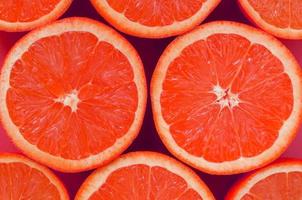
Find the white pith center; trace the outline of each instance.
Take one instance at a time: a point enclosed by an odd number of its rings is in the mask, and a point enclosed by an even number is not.
[[[216,102],[218,104],[222,107],[221,108],[227,107],[232,108],[239,105],[240,100],[238,96],[238,94],[235,94],[230,91],[230,89],[223,89],[221,86],[217,85],[213,87],[213,91],[215,95],[216,94],[217,97]]]
[[[65,105],[63,106],[69,106],[71,108],[72,112],[76,112],[76,109],[77,111],[79,101],[80,101],[78,97],[78,92],[76,90],[72,90],[70,93],[58,98],[57,100],[56,98],[56,101],[61,103]]]

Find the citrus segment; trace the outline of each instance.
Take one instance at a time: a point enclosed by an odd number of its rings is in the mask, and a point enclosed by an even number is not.
[[[163,26],[172,24],[176,21],[182,21],[189,18],[201,9],[204,0],[190,0],[183,3],[180,1],[155,1],[149,0],[141,2],[137,0],[131,0],[126,3],[122,4],[117,0],[107,0],[108,4],[116,11],[120,13],[124,13],[125,17],[134,22],[140,23],[140,24],[148,26]],[[147,16],[147,13],[152,14]]]
[[[297,0],[292,0],[290,1],[290,5],[291,13],[290,11],[291,16],[290,21],[291,19],[290,24],[290,26],[294,29],[300,29],[298,30],[302,29],[302,12],[301,14],[302,5],[301,1]]]
[[[167,37],[183,33],[193,28],[205,19],[219,3],[221,0],[199,0],[179,1],[181,0],[174,1],[170,0],[166,1],[160,0],[153,1],[149,0],[140,1],[136,0],[128,0],[121,4],[119,0],[91,0],[91,2],[98,12],[115,27],[120,30],[131,35],[150,38],[158,38]]]
[[[63,185],[55,175],[51,171],[46,168],[35,163],[22,156],[11,154],[1,154],[0,157],[0,199],[10,199],[14,200],[21,199],[58,199],[65,200],[69,199],[68,195]]]
[[[226,198],[228,200],[247,200],[268,199],[281,200],[285,199],[292,200],[301,199],[302,195],[302,162],[298,160],[284,160],[286,161],[281,161],[259,170],[239,181],[230,191]]]
[[[187,185],[183,179],[160,167],[151,168],[145,165],[132,165],[132,166],[119,169],[115,171],[107,178],[106,182],[98,191],[93,194],[92,199],[95,198],[94,196],[104,197],[110,194],[111,198],[108,199],[122,199],[126,197],[132,197],[135,199],[175,199],[180,196],[186,189]],[[149,184],[148,182],[143,183],[136,181],[141,179],[144,180],[149,180]],[[135,187],[135,191],[131,189]],[[112,187],[114,189],[112,192]]]
[[[277,157],[287,146],[294,136],[301,117],[301,74],[299,66],[294,58],[286,48],[273,38],[248,26],[232,22],[214,22],[203,26],[175,40],[165,51],[159,61],[153,76],[151,86],[151,93],[154,118],[159,134],[169,150],[181,159],[195,167],[210,173],[229,174],[251,170]]]
[[[2,1],[0,5],[3,10],[1,17],[1,19],[6,21],[13,22],[25,22],[32,21],[37,19],[41,16],[45,15],[51,12],[60,1],[61,0],[47,0],[42,2],[36,1],[27,1],[29,2],[21,1],[12,1],[6,2]],[[6,9],[3,8],[5,7]]]
[[[233,90],[237,92],[240,91],[245,91],[260,85],[265,82],[267,84],[273,83],[273,81],[270,82],[271,79],[277,79],[277,76],[282,74],[283,70],[283,65],[279,59],[269,50],[264,46],[260,44],[252,44],[246,52],[245,60],[242,64],[241,69],[233,83]],[[263,82],[257,82],[260,78]]]
[[[264,20],[271,24],[275,24],[278,27],[282,28],[286,28],[289,26],[290,14],[289,9],[290,5],[290,1],[288,0],[279,0],[275,1],[269,0],[266,1],[265,4],[260,5],[256,0],[249,0],[247,1],[251,4]]]
[[[169,199],[173,200],[174,199],[214,199],[211,193],[204,183],[189,169],[181,164],[170,158],[161,154],[149,152],[136,152],[127,154],[114,161],[114,162],[100,169],[96,170],[83,184],[77,194],[75,199],[80,200],[84,199],[99,200],[104,199],[108,200],[112,199],[138,199],[142,200]]]
[[[270,176],[265,179],[260,181],[254,185],[250,192],[253,195],[257,194],[257,197],[259,197],[263,199],[287,199],[287,195],[285,191],[283,190],[287,187],[286,184],[287,174],[283,173],[278,173],[280,174],[275,174]]]
[[[132,47],[114,31],[94,21],[82,18],[72,18],[60,21],[29,34],[23,39],[17,43],[8,56],[4,65],[2,75],[2,93],[5,98],[1,98],[2,110],[2,115],[7,132],[21,149],[38,160],[57,169],[64,170],[83,170],[111,159],[127,147],[137,134],[144,114],[146,96],[145,81],[141,61]],[[13,132],[12,126],[18,131]],[[50,161],[58,159],[56,163]],[[23,52],[18,52],[20,48]],[[29,150],[34,147],[34,151]]]
[[[9,31],[25,31],[30,30],[54,20],[61,16],[68,8],[72,2],[72,0],[42,0],[44,1],[36,0],[29,1],[23,0],[10,1],[0,1],[0,30]]]
[[[135,84],[133,80],[133,72],[127,58],[107,42],[98,43],[97,38],[90,33],[73,32],[45,38],[34,43],[20,59],[16,61],[17,65],[13,66],[10,78],[11,87],[8,91],[7,100],[12,104],[7,107],[15,123],[27,137],[32,138],[35,134],[40,136],[31,142],[45,151],[51,147],[59,146],[67,141],[65,147],[70,150],[61,156],[68,159],[80,159],[89,156],[94,151],[100,152],[112,145],[116,139],[126,133],[134,118],[135,111],[137,107],[137,93]],[[98,141],[102,141],[106,146],[100,145],[89,148],[90,136],[96,132],[107,132],[108,135],[99,136]],[[30,83],[32,79],[36,80],[36,87],[39,83],[42,88],[34,89]],[[56,139],[50,139],[45,143],[39,139],[50,135]],[[32,76],[19,78],[25,70]],[[53,149],[52,154],[60,156],[60,149]],[[99,126],[101,130],[90,129],[90,124]],[[93,87],[89,95],[84,89],[88,87]],[[44,96],[40,89],[49,95]],[[96,60],[101,58],[106,58],[101,61]],[[38,103],[34,107],[32,102]],[[78,146],[82,147],[77,152]],[[74,114],[78,110],[78,114]]]
[[[266,31],[278,37],[289,39],[302,39],[302,12],[301,14],[302,2],[299,0],[267,0],[263,1],[253,0],[237,0],[245,13],[253,22]]]

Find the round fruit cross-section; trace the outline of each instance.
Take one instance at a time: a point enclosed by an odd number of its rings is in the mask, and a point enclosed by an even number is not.
[[[16,145],[25,153],[34,159],[44,164],[60,171],[73,172],[85,170],[96,167],[110,161],[129,146],[139,132],[145,111],[146,99],[146,83],[142,63],[136,51],[128,42],[112,29],[96,21],[84,18],[67,18],[33,31],[17,42],[6,57],[1,76],[0,101],[0,111],[3,124],[6,131]]]
[[[302,199],[302,161],[300,160],[289,159],[287,160],[280,161],[271,165],[259,170],[244,178],[232,187],[225,200],[257,200],[261,199],[270,200],[298,200]]]
[[[231,174],[245,172],[267,164],[278,157],[288,146],[296,134],[298,125],[301,121],[302,101],[302,87],[301,73],[299,65],[289,50],[273,37],[263,32],[246,25],[234,22],[218,21],[206,24],[185,35],[178,38],[167,47],[159,61],[153,76],[151,86],[151,95],[154,119],[160,137],[171,153],[192,166],[208,173],[217,174]]]
[[[108,200],[127,199],[150,200],[160,199],[167,200],[214,200],[214,197],[208,188],[196,174],[189,168],[177,161],[165,155],[153,152],[133,152],[122,156],[108,165],[97,170],[91,175],[87,179],[83,184],[76,195],[75,200]]]
[[[161,0],[126,0],[122,4],[120,0],[91,0],[91,2],[98,12],[110,23],[119,30],[128,34],[145,38],[162,38],[181,34],[190,30],[199,24],[214,10],[221,0]]]
[[[20,155],[14,154],[0,154],[0,199],[5,200],[16,200],[25,199],[38,200],[45,199],[64,200],[68,200],[69,198],[68,194],[64,186],[61,182],[50,170],[45,167],[38,164]]]
[[[267,32],[281,38],[290,39],[302,39],[302,0],[267,0],[263,1],[255,0],[238,0],[239,4],[243,11],[250,20],[258,26],[263,29]]]
[[[31,30],[37,27],[48,23],[55,20],[61,16],[69,7],[73,0],[29,0],[0,0],[0,30],[5,31],[15,32],[20,31],[26,31]]]

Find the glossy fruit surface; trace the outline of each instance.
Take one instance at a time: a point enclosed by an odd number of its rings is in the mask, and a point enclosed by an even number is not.
[[[28,31],[53,21],[60,17],[68,9],[72,2],[72,0],[29,0],[31,1],[25,0],[0,0],[0,30],[3,31],[13,32]]]
[[[168,46],[160,58],[152,78],[151,87],[151,95],[154,119],[159,135],[170,152],[183,161],[198,169],[211,174],[234,174],[248,171],[264,165],[275,159],[286,149],[297,133],[297,129],[301,121],[302,97],[301,71],[299,65],[288,49],[277,40],[264,32],[240,23],[225,21],[216,21],[201,26],[187,34],[179,37]]]
[[[97,170],[91,175],[86,180],[81,187],[75,199],[78,200],[107,200],[126,199],[149,200],[163,199],[176,200],[176,199],[183,200],[214,200],[212,193],[193,171],[179,162],[165,155],[153,152],[133,152],[124,155],[108,165]]]
[[[262,1],[258,0],[237,0],[242,10],[251,21],[264,30],[271,34],[281,38],[288,39],[302,39],[302,0],[266,0]]]
[[[130,35],[147,38],[162,38],[181,34],[187,32],[202,22],[215,8],[219,4],[221,0],[185,0],[187,1],[179,0],[146,0],[142,1],[138,0],[128,0],[122,3],[118,0],[91,0],[91,2],[96,9],[100,14],[103,17],[111,24],[119,30]]]
[[[64,186],[61,182],[50,170],[43,166],[34,162],[23,156],[16,154],[12,154],[0,153],[0,199],[8,199],[13,200],[26,199],[37,200],[46,199],[65,200],[69,200],[68,194]]]
[[[260,199],[275,200],[297,200],[302,198],[302,160],[288,159],[286,160],[280,161],[254,172],[240,181],[235,185],[233,186],[225,200],[256,200]]]
[[[2,69],[0,94],[0,111],[3,124],[8,134],[19,148],[32,158],[44,164],[60,171],[73,172],[87,170],[106,163],[118,156],[124,150],[128,147],[137,135],[141,127],[146,105],[146,87],[144,71],[140,58],[131,44],[109,27],[88,18],[67,18],[41,28],[30,33],[17,42],[8,54]]]

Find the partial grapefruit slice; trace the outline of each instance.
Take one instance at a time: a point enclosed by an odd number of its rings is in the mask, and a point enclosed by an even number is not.
[[[255,23],[255,24],[269,33],[281,38],[290,39],[302,39],[302,0],[267,0],[263,1],[253,0],[238,0],[239,4],[243,11],[251,21]]]
[[[34,162],[20,155],[14,154],[6,154],[0,153],[0,199],[5,200],[16,200],[25,199],[38,200],[45,199],[64,200],[68,200],[69,198],[68,194],[64,186],[61,182],[49,169]]]
[[[0,94],[0,111],[4,127],[15,144],[25,153],[34,159],[44,164],[60,171],[73,172],[90,169],[108,162],[117,156],[130,145],[139,132],[143,119],[146,103],[146,83],[142,63],[136,51],[128,42],[112,29],[96,21],[84,18],[67,18],[31,32],[15,44],[7,56],[2,70]]]
[[[257,171],[246,177],[240,181],[231,189],[226,198],[226,200],[291,200],[298,200],[302,199],[302,161],[300,160],[289,159],[277,162],[271,165]]]
[[[218,21],[204,25],[185,35],[178,38],[168,46],[159,60],[152,79],[151,88],[152,107],[155,123],[160,137],[169,150],[180,159],[194,167],[211,174],[232,174],[244,172],[257,168],[266,164],[277,158],[288,146],[296,134],[301,119],[302,103],[302,97],[301,70],[296,60],[286,47],[273,37],[263,32],[246,25],[234,22]]]
[[[201,199],[211,200],[215,199],[209,189],[193,171],[184,165],[169,157],[158,153],[150,152],[133,152],[122,156],[110,164],[95,171],[83,184],[76,195],[75,200],[113,200],[120,199],[153,200],[159,199],[168,200],[203,200]]]
[[[134,0],[129,0],[122,2],[119,0],[91,0],[91,2],[96,9],[100,14],[103,17],[115,27],[119,30],[128,34],[135,36],[147,38],[162,38],[181,34],[190,30],[202,22],[215,8],[219,4],[221,0],[185,0],[187,1],[179,0],[146,0],[142,1]]]
[[[29,0],[10,0],[6,1],[2,0],[0,2],[0,30],[12,32],[25,31],[31,30],[37,27],[45,24],[55,20],[61,16],[69,7],[73,0],[33,0],[27,1]]]

